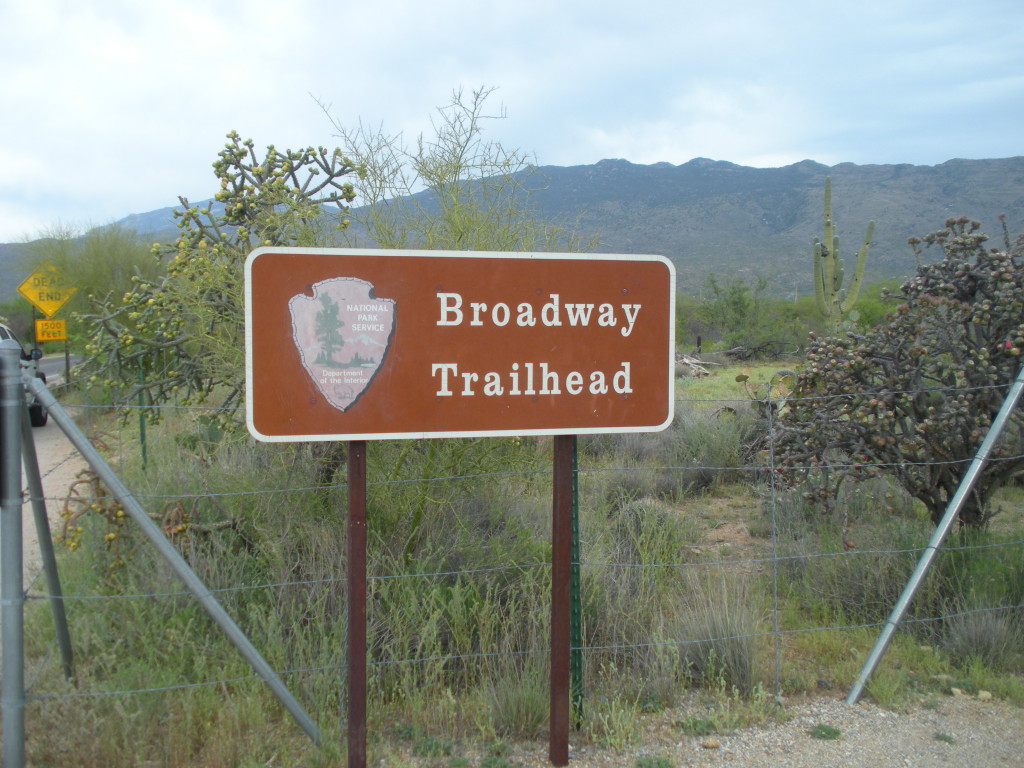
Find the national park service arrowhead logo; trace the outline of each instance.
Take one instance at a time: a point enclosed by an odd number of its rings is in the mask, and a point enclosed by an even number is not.
[[[298,294],[289,300],[293,338],[304,368],[327,401],[341,412],[350,408],[367,389],[381,365],[388,350],[395,320],[395,300],[373,297],[374,286],[369,282],[353,277],[339,277],[318,282],[312,286],[313,295]]]

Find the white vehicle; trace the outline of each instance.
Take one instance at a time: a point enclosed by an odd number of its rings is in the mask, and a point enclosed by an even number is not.
[[[35,377],[41,379],[45,384],[46,378],[44,373],[38,371],[37,362],[42,355],[40,348],[33,348],[28,354],[18,338],[10,328],[0,323],[0,340],[12,339],[18,343],[22,350],[21,355],[21,366],[23,371],[28,371]],[[36,402],[35,397],[26,389],[30,422],[33,427],[40,427],[46,425],[48,418],[48,413],[41,404]]]

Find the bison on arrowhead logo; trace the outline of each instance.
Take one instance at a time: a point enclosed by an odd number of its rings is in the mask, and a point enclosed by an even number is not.
[[[321,393],[332,406],[343,412],[350,408],[367,389],[381,365],[388,351],[395,320],[395,300],[373,297],[374,286],[367,281],[352,277],[339,277],[318,282],[312,286],[313,295],[298,294],[289,300],[293,339],[305,369]]]

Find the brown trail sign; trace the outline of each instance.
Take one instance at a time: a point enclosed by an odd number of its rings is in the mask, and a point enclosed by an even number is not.
[[[249,429],[256,438],[269,441],[298,441],[648,431],[664,429],[672,420],[674,269],[663,257],[418,251],[262,248],[251,253],[246,265],[247,391]]]
[[[265,441],[348,440],[347,681],[348,766],[366,766],[366,439],[554,434],[553,472],[550,762],[560,766],[568,764],[572,470],[573,434],[660,430],[673,419],[675,274],[671,262],[659,256],[602,256],[570,254],[267,248],[254,250],[245,264],[247,423],[252,436]]]

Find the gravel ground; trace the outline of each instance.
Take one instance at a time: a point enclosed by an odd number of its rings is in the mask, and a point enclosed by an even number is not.
[[[931,706],[922,706],[908,712],[890,712],[865,702],[851,707],[840,699],[819,699],[787,704],[785,721],[764,727],[711,737],[695,737],[674,733],[670,723],[686,718],[685,712],[666,713],[647,727],[647,739],[625,751],[614,752],[586,745],[570,750],[570,765],[582,768],[634,768],[639,757],[665,757],[671,766],[732,766],[738,768],[912,768],[1024,766],[1024,710],[998,701],[965,696],[942,696]],[[544,744],[539,754],[535,749],[519,747],[506,759],[512,764],[533,767],[549,765]],[[812,738],[808,731],[822,724],[840,731],[835,741]]]

